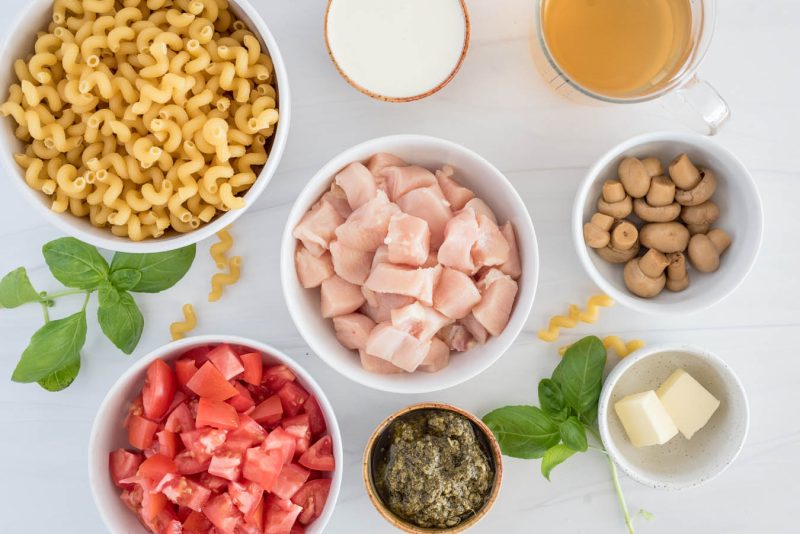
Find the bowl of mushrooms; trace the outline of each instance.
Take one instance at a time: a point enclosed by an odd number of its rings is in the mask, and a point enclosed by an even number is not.
[[[589,171],[576,196],[572,216],[573,236],[580,262],[598,286],[622,304],[641,312],[659,314],[683,314],[703,310],[721,301],[738,287],[752,268],[761,244],[763,229],[763,212],[760,196],[751,174],[735,155],[708,137],[682,132],[660,132],[635,137],[618,145],[603,155]]]

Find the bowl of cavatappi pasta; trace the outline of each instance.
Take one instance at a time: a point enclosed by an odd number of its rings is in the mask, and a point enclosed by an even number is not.
[[[4,44],[6,67],[0,71],[0,155],[7,180],[14,182],[36,212],[67,233],[101,248],[132,252],[154,252],[178,248],[202,240],[233,222],[261,193],[277,169],[288,135],[290,108],[288,80],[277,44],[257,10],[245,0],[34,0]]]

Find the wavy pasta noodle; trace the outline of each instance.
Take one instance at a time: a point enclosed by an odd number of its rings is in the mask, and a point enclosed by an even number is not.
[[[174,340],[183,339],[187,333],[193,330],[197,324],[197,320],[195,312],[191,304],[183,304],[182,311],[185,320],[174,322],[170,325],[170,331],[171,339]]]
[[[210,222],[221,213],[244,207],[246,195],[267,160],[266,141],[274,132],[280,116],[272,61],[255,35],[230,10],[226,0],[157,0],[120,2],[113,0],[54,0],[51,23],[34,36],[31,54],[12,63],[17,82],[10,85],[6,102],[0,103],[0,113],[15,123],[15,133],[25,148],[15,157],[27,185],[47,196],[53,210],[87,218],[92,224],[135,241],[162,236],[169,232],[188,232]],[[150,212],[158,208],[157,224]]]
[[[638,339],[634,339],[627,342],[623,341],[620,337],[614,335],[610,335],[602,338],[602,343],[607,350],[613,349],[622,359],[631,353],[645,346],[645,341]],[[571,345],[566,345],[559,348],[558,352],[562,356],[564,355]]]
[[[228,227],[216,233],[219,241],[211,245],[210,249],[210,253],[216,264],[219,269],[225,269],[228,264],[227,253],[233,246],[233,240]]]
[[[222,273],[218,273],[212,276],[211,281],[211,290],[208,296],[208,302],[217,302],[222,296],[224,287],[234,284],[239,281],[240,275],[241,257],[237,256],[233,256],[228,263],[228,272]]]
[[[567,315],[557,315],[552,317],[549,321],[547,329],[540,330],[537,337],[546,342],[554,342],[560,335],[560,329],[565,328],[574,328],[579,322],[592,323],[596,322],[599,316],[599,307],[612,307],[615,301],[606,295],[596,295],[588,298],[586,310],[581,310],[578,306],[573,304],[569,306]]]

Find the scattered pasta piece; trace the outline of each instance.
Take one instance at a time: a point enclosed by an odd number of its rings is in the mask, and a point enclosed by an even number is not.
[[[182,308],[184,319],[183,321],[173,322],[170,326],[170,331],[172,340],[183,339],[187,333],[191,331],[196,327],[197,321],[193,306],[190,304],[185,304]]]
[[[210,254],[215,261],[218,268],[222,270],[225,269],[228,264],[228,260],[226,254],[231,248],[233,244],[233,239],[227,227],[216,234],[220,241],[211,245],[210,250]]]
[[[610,335],[602,339],[603,344],[607,350],[612,348],[622,359],[631,353],[645,346],[644,340],[637,339],[631,340],[626,343],[619,336]],[[558,352],[562,357],[571,345],[566,345],[559,348]]]
[[[600,307],[609,307],[613,305],[615,301],[606,295],[596,295],[589,298],[586,311],[581,311],[579,307],[573,304],[568,307],[568,315],[564,316],[557,315],[552,317],[548,324],[548,328],[538,332],[538,337],[542,340],[548,342],[552,342],[559,338],[561,328],[573,328],[580,322],[593,323],[597,321]]]
[[[226,273],[218,273],[212,276],[211,281],[211,291],[208,296],[208,302],[215,302],[221,298],[224,287],[236,283],[239,279],[240,276],[241,256],[235,256],[230,259],[228,266],[230,270]]]

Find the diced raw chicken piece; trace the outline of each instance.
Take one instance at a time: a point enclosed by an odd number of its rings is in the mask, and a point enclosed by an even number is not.
[[[312,254],[300,243],[298,243],[295,254],[295,266],[298,279],[304,288],[313,288],[318,286],[326,279],[333,275],[334,271],[331,256],[327,251],[317,258]]]
[[[385,168],[391,166],[400,167],[409,165],[404,160],[392,154],[386,153],[378,153],[374,155],[367,161],[366,166],[371,173],[376,177],[380,176]]]
[[[428,170],[422,167],[413,166],[390,166],[385,168],[381,171],[381,175],[385,177],[389,197],[393,202],[413,189],[438,185],[435,176]]]
[[[380,263],[390,263],[389,257],[389,253],[388,246],[384,244],[376,249],[373,259],[372,263],[372,267]]]
[[[482,293],[482,301],[474,307],[472,313],[477,320],[493,336],[500,335],[508,323],[518,289],[517,282],[505,274],[503,277],[492,281]]]
[[[474,347],[476,343],[467,329],[461,324],[456,323],[445,327],[436,335],[441,339],[449,346],[451,350],[462,352],[466,351]]]
[[[496,280],[505,278],[508,276],[496,267],[482,269],[476,280],[477,287],[482,292],[492,284]]]
[[[398,329],[405,331],[421,340],[430,340],[442,328],[447,325],[452,323],[453,319],[448,318],[429,306],[425,306],[415,301],[414,303],[400,308],[395,308],[391,313],[391,321],[393,326]]]
[[[403,373],[404,371],[390,362],[383,359],[368,354],[363,350],[359,350],[359,353],[362,366],[368,372],[379,374],[396,374]]]
[[[370,273],[373,259],[373,253],[359,250],[346,246],[337,240],[330,242],[330,253],[334,270],[336,274],[345,280],[353,284],[362,285]]]
[[[478,222],[478,239],[474,244],[471,252],[473,261],[476,267],[500,265],[504,263],[508,260],[510,253],[510,248],[508,243],[498,227],[489,217],[482,213],[478,213],[476,218]]]
[[[365,298],[361,292],[360,287],[348,282],[336,275],[335,275],[322,282],[321,287],[321,313],[324,318],[329,318],[354,312],[365,302]]]
[[[434,337],[429,350],[422,362],[417,368],[418,371],[429,372],[436,372],[447,366],[449,362],[450,352],[450,348],[443,341],[438,338]]]
[[[326,200],[331,203],[338,213],[345,219],[352,213],[352,209],[349,204],[346,196],[344,190],[335,183],[332,183],[330,190],[321,196],[321,200]]]
[[[482,214],[488,217],[497,225],[497,219],[495,215],[491,209],[484,201],[479,198],[473,198],[465,204],[465,208],[471,209],[475,212],[476,216]]]
[[[308,211],[302,218],[293,231],[293,236],[302,242],[305,247],[315,256],[321,256],[328,247],[330,242],[333,238],[337,229],[345,220],[328,200],[323,199]]]
[[[445,228],[448,222],[454,216],[448,203],[438,186],[413,189],[398,199],[397,203],[405,213],[424,219],[428,224],[431,235],[430,242],[434,249],[439,248],[444,240]]]
[[[472,259],[471,250],[478,238],[478,223],[474,212],[468,209],[464,209],[453,217],[447,224],[444,233],[445,239],[438,251],[438,260],[442,265],[459,270],[471,275],[476,269]]]
[[[367,354],[389,361],[407,372],[413,372],[422,361],[427,353],[431,343],[430,341],[422,341],[404,331],[394,328],[388,321],[377,325],[371,332],[367,340],[366,350]]]
[[[433,307],[446,316],[455,319],[460,319],[470,314],[472,309],[481,299],[480,291],[469,276],[460,271],[445,267],[433,292]]]
[[[391,319],[391,310],[408,305],[416,301],[413,297],[388,293],[376,293],[362,286],[362,292],[365,296],[367,302],[362,306],[361,311],[377,323],[388,321]]]
[[[379,191],[374,198],[354,211],[335,231],[336,236],[341,243],[349,247],[365,251],[373,252],[383,243],[388,231],[389,222],[392,216],[400,211],[399,207],[390,201],[383,191]]]
[[[430,233],[427,222],[423,219],[402,213],[392,215],[389,225],[388,233],[385,242],[388,247],[389,262],[418,266],[426,262],[430,248]]]
[[[371,200],[377,193],[377,188],[375,180],[371,172],[361,162],[354,162],[347,166],[335,176],[335,183],[341,187],[344,191],[350,207],[354,210]]]
[[[475,318],[473,314],[469,314],[458,322],[466,328],[478,343],[483,344],[486,342],[489,336],[488,332],[479,321]]]
[[[428,305],[432,305],[433,289],[438,280],[441,270],[441,266],[430,268],[413,268],[386,263],[382,263],[375,266],[366,281],[364,286],[370,290],[383,293],[392,293],[410,296]]]
[[[500,265],[500,270],[514,279],[519,279],[522,273],[520,257],[514,229],[510,221],[504,224],[500,229],[509,246],[509,255],[507,261]]]
[[[431,267],[435,267],[438,263],[437,253],[431,249],[426,260],[421,266],[426,268]]]
[[[333,324],[337,339],[346,347],[350,349],[364,349],[370,332],[375,326],[375,322],[365,315],[358,313],[352,313],[339,316],[333,318]]]
[[[454,211],[460,211],[475,195],[471,190],[459,184],[453,177],[454,171],[452,167],[448,166],[444,166],[441,170],[437,170],[435,174],[438,183],[445,197],[450,204],[451,209]]]

